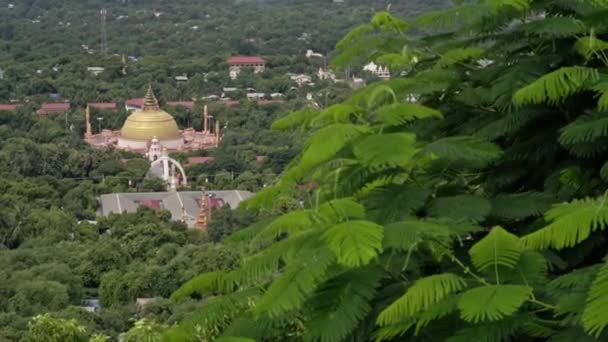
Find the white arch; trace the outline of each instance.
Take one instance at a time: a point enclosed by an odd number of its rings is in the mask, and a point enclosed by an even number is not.
[[[166,181],[170,181],[169,170],[169,165],[171,164],[176,166],[181,174],[182,175],[183,185],[187,185],[187,177],[185,172],[183,168],[179,162],[172,158],[167,156],[162,156],[157,159],[151,163],[151,168],[162,163],[163,175],[163,179]]]

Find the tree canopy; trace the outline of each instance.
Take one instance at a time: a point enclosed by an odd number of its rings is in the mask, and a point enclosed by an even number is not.
[[[602,341],[607,339],[608,267],[606,263],[606,135],[605,123],[608,28],[603,19],[608,6],[604,1],[484,0],[466,2],[407,22],[385,11],[375,15],[370,23],[355,28],[338,43],[333,65],[339,69],[369,58],[402,71],[402,76],[367,86],[337,105],[317,111],[295,112],[274,122],[273,129],[304,131],[308,138],[275,185],[266,188],[244,204],[247,208],[275,214],[223,239],[228,246],[246,246],[251,252],[235,270],[203,273],[186,283],[171,297],[178,302],[189,297],[202,298],[202,308],[165,334],[166,340],[241,339],[255,341],[419,341]],[[279,212],[273,210],[279,198],[296,199],[301,205]]]

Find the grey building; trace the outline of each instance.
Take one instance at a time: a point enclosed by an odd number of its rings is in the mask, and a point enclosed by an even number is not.
[[[131,213],[136,212],[138,208],[143,206],[155,209],[162,209],[170,211],[173,221],[184,221],[188,227],[194,227],[200,214],[201,200],[203,197],[203,191],[184,191],[180,192],[164,192],[142,193],[118,193],[102,195],[99,197],[100,205],[98,214],[102,216],[108,216],[113,213]],[[252,196],[254,194],[248,191],[232,190],[226,191],[205,191],[205,196],[211,197],[234,210],[244,200]]]

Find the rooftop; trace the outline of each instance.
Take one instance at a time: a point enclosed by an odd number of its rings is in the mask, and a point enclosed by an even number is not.
[[[264,64],[266,63],[265,59],[259,56],[233,56],[228,58],[228,63],[231,64]]]
[[[170,101],[166,103],[168,104],[166,105],[173,106],[179,106],[191,109],[194,108],[195,104],[194,101]]]
[[[166,192],[144,193],[119,193],[100,195],[100,205],[99,214],[103,216],[107,216],[113,213],[121,213],[125,212],[130,213],[136,212],[138,208],[143,206],[158,209],[164,209],[170,211],[173,221],[180,221],[185,219],[186,224],[190,227],[194,227],[197,219],[200,213],[200,200],[203,195],[203,191],[185,191],[181,192]],[[212,195],[216,198],[220,199],[225,204],[234,209],[244,200],[254,195],[250,191],[230,190],[224,191],[205,191],[205,195]]]
[[[0,111],[13,111],[17,109],[22,104],[0,104]]]
[[[37,114],[62,113],[69,110],[71,108],[70,103],[43,103],[41,107],[37,112]]]
[[[88,103],[89,106],[93,108],[102,109],[115,109],[117,108],[117,104],[114,102],[107,102],[105,103]]]

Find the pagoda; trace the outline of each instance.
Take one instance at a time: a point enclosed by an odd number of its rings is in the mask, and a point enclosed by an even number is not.
[[[210,119],[206,105],[203,112],[203,131],[196,131],[193,127],[180,130],[172,115],[161,109],[151,86],[150,85],[144,99],[144,103],[141,109],[132,113],[126,120],[121,129],[116,131],[105,129],[94,135],[92,131],[89,105],[86,109],[85,116],[86,122],[85,141],[92,146],[98,148],[114,147],[118,149],[131,151],[146,154],[153,140],[158,141],[163,149],[171,152],[176,151],[190,151],[214,148],[218,146],[221,139],[219,122],[216,121],[215,129],[211,131],[209,123]]]

